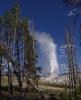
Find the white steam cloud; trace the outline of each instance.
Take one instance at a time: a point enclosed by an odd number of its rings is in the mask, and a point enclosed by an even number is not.
[[[39,45],[40,43],[41,48],[44,53],[43,57],[44,56],[45,56],[47,61],[44,62],[47,63],[47,69],[49,69],[49,72],[50,74],[48,78],[52,78],[51,79],[58,76],[58,71],[59,67],[58,69],[57,55],[56,49],[57,47],[52,38],[49,34],[43,32],[41,33],[36,33],[37,38]],[[46,69],[45,68],[45,70],[46,70]]]

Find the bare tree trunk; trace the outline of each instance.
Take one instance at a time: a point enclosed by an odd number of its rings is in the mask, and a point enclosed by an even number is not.
[[[12,80],[12,76],[11,73],[12,75],[11,70],[8,62],[8,91],[12,94],[13,93],[13,89]]]
[[[0,56],[0,95],[1,93],[1,68],[2,60],[2,56]]]

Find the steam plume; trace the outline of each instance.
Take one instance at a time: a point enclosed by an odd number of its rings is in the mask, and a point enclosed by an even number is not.
[[[57,56],[56,49],[56,45],[53,40],[51,36],[48,34],[43,32],[41,33],[36,33],[37,38],[39,45],[40,43],[41,48],[44,53],[43,57],[44,55],[46,58],[45,63],[47,63],[47,69],[49,69],[50,76],[47,78],[53,78],[58,76],[58,67]],[[46,69],[45,68],[45,70],[46,70]]]

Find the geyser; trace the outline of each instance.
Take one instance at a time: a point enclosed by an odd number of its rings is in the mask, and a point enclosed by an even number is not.
[[[58,66],[57,57],[56,47],[57,47],[53,40],[53,38],[48,34],[43,32],[41,33],[36,33],[36,35],[38,42],[41,47],[41,51],[42,50],[44,55],[42,55],[46,57],[45,63],[47,63],[47,67],[50,67],[46,69],[50,69],[49,70],[50,75],[47,77],[45,78],[48,80],[50,80],[58,76],[58,68],[59,70]],[[45,68],[45,70],[44,73],[46,70]]]

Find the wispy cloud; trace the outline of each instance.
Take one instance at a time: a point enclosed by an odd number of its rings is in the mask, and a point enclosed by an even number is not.
[[[67,15],[68,16],[75,16],[77,13],[77,9],[75,8],[71,10],[70,10]]]

